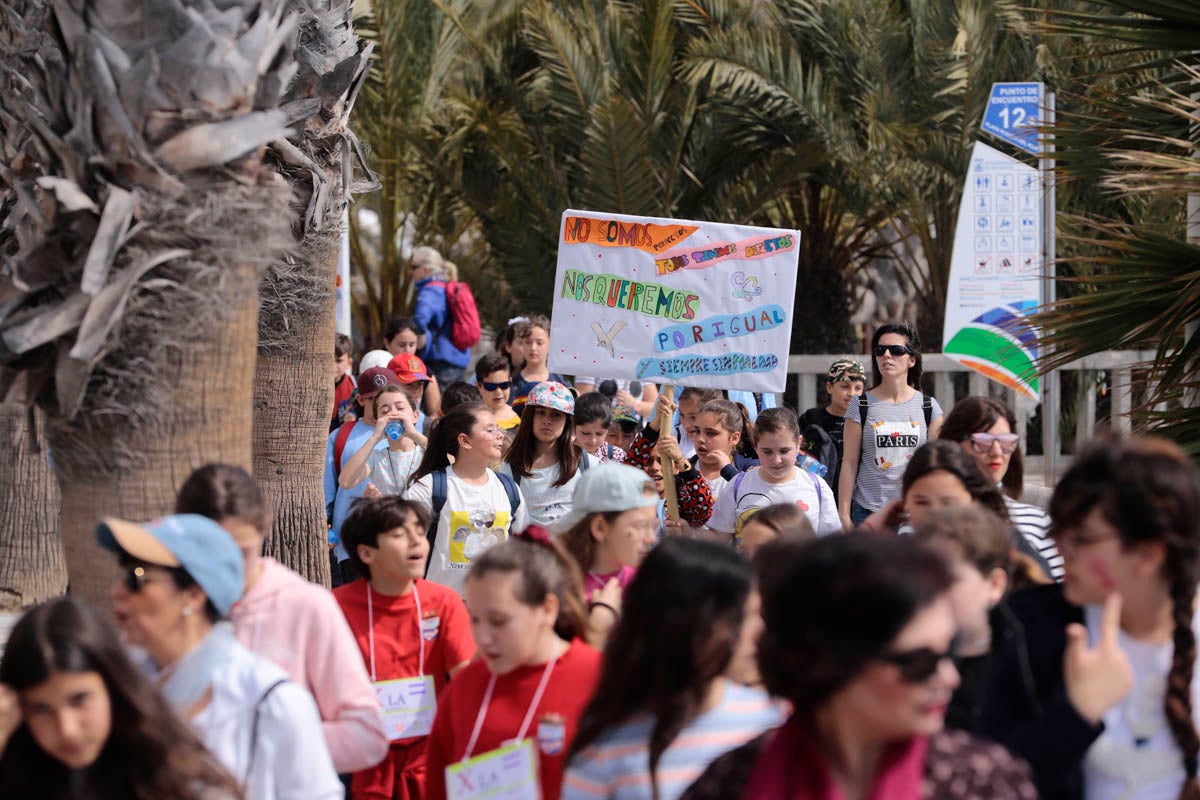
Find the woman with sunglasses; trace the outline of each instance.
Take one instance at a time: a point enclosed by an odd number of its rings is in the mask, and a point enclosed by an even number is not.
[[[1049,533],[1050,518],[1039,506],[1018,502],[1024,487],[1023,462],[1015,415],[1004,403],[987,397],[969,396],[956,404],[945,418],[939,438],[959,444],[965,452],[973,457],[983,474],[1001,489],[1011,522],[1048,565],[1055,580],[1061,580],[1063,573],[1062,560]]]
[[[289,799],[340,800],[344,794],[323,735],[317,707],[309,692],[289,680],[282,668],[240,645],[226,619],[243,592],[243,556],[230,534],[214,521],[199,515],[178,513],[143,525],[107,518],[96,529],[100,545],[116,554],[123,571],[111,590],[114,617],[142,667],[180,718],[186,721],[253,800]]]
[[[173,798],[180,800],[231,800],[242,795],[236,783],[129,660],[110,624],[78,599],[69,596],[51,600],[28,611],[11,631],[0,667],[0,798],[127,800],[131,798]]]
[[[915,332],[908,323],[890,323],[879,327],[872,338],[873,384],[847,412],[843,437],[843,456],[837,495],[840,516],[844,527],[851,528],[900,495],[900,480],[916,449],[925,442],[938,437],[944,415],[936,399],[921,393],[922,359]]]
[[[1182,450],[1164,439],[1145,439],[1097,441],[1080,453],[1058,483],[1050,504],[1052,528],[1064,561],[1064,582],[1015,595],[1008,603],[1024,634],[998,650],[984,705],[981,730],[1028,760],[1034,769],[1042,798],[1129,798],[1200,798],[1197,768],[1200,746],[1197,724],[1196,636],[1200,621],[1195,612],[1200,569],[1200,473]]]
[[[757,556],[765,631],[758,646],[758,663],[767,691],[792,702],[794,712],[784,725],[717,759],[684,796],[685,800],[809,798],[881,798],[903,800],[922,798],[1035,798],[1027,767],[996,745],[942,729],[949,700],[960,680],[953,661],[957,651],[956,621],[948,593],[953,579],[944,560],[907,537],[880,538],[853,532],[809,542],[779,541],[767,544]]]

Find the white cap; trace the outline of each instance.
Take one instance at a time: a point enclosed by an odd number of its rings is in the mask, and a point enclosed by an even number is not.
[[[621,463],[605,462],[581,474],[574,490],[572,506],[569,512],[554,523],[553,531],[562,534],[591,514],[605,512],[621,512],[641,508],[657,506],[659,499],[655,491],[653,480],[642,470]]]
[[[383,350],[374,350],[368,352],[361,358],[359,366],[359,375],[371,368],[382,367],[386,368],[394,356],[389,351]]]

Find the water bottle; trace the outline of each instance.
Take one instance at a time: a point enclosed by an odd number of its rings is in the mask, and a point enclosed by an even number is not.
[[[404,435],[404,427],[402,422],[398,421],[390,421],[385,427],[385,436],[391,441],[397,441]]]

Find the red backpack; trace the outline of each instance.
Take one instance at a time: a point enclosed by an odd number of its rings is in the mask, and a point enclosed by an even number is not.
[[[444,286],[448,309],[451,319],[450,341],[458,350],[469,350],[481,340],[481,324],[474,297],[468,284],[456,281],[440,282],[434,284]]]

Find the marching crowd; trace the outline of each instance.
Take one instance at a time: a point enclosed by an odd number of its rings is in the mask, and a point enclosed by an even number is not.
[[[58,598],[29,610],[14,628],[0,665],[0,798],[511,799],[894,798],[1199,798],[1195,590],[1200,578],[1200,474],[1171,442],[1151,438],[1097,441],[1075,456],[1046,510],[1023,503],[1021,445],[1011,409],[989,397],[966,397],[947,411],[920,390],[921,353],[907,324],[882,325],[871,338],[871,372],[852,359],[830,365],[826,406],[799,413],[753,394],[686,388],[678,396],[648,383],[556,375],[546,366],[551,324],[540,315],[514,319],[467,377],[467,359],[446,339],[448,310],[444,266],[420,251],[417,315],[390,323],[381,349],[364,354],[352,379],[352,344],[339,336],[325,483],[335,589],[327,591],[260,553],[272,513],[252,475],[220,463],[200,468],[182,485],[174,515],[150,522],[101,520],[96,535],[120,566],[111,594],[115,625],[77,598]]]

